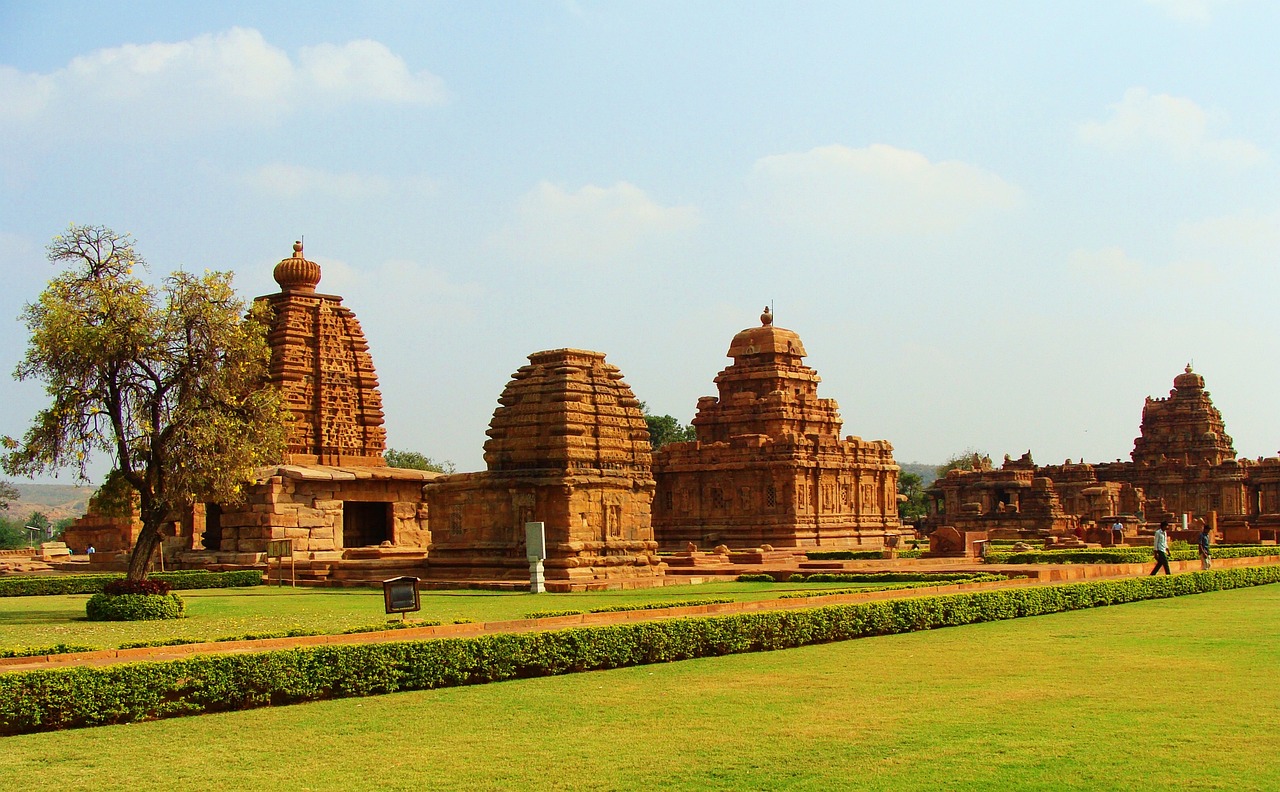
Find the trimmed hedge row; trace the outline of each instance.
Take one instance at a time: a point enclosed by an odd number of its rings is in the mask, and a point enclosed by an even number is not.
[[[102,593],[107,583],[125,579],[121,574],[70,574],[61,576],[0,577],[0,597],[17,596],[35,596]],[[210,572],[201,570],[150,574],[147,578],[169,583],[173,589],[178,590],[243,587],[262,585],[264,576],[260,570],[242,570],[223,572]]]
[[[524,614],[523,618],[530,619],[544,618],[597,613],[618,612],[686,607],[735,602],[732,598],[705,598],[626,605],[604,606],[582,610],[561,610],[535,611]]]
[[[19,647],[0,649],[0,658],[10,658],[43,656],[70,653],[96,651],[96,647],[60,643],[55,645],[40,647]]]
[[[981,575],[987,575],[989,580],[1004,580],[1006,576],[983,572],[885,572],[881,573],[816,573],[807,575],[799,574],[791,575],[788,582],[804,582],[808,583],[825,582],[858,583],[889,583],[910,582],[933,583],[965,582]]]
[[[1049,587],[1008,589],[804,609],[663,620],[542,632],[492,634],[469,638],[306,648],[250,654],[205,655],[181,660],[0,674],[0,735],[110,724],[346,697],[435,688],[776,649],[1013,618],[1280,582],[1280,565],[1079,583]]]
[[[857,551],[842,550],[838,551],[808,551],[804,554],[810,560],[876,560],[884,558],[884,551]],[[900,549],[896,555],[900,558],[908,559],[921,557],[923,551],[919,549]]]
[[[1085,550],[1040,550],[1015,553],[992,551],[986,555],[987,564],[1078,564],[1101,563],[1151,563],[1155,557],[1151,547],[1117,547]],[[1280,555],[1280,546],[1251,546],[1211,547],[1211,558],[1243,558],[1273,555]],[[1200,558],[1195,548],[1184,548],[1170,547],[1169,560],[1179,561],[1194,560]]]

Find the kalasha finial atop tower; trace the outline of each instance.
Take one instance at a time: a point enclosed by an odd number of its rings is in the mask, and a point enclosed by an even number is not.
[[[760,317],[762,325],[767,327],[772,325],[773,321],[773,315],[770,307],[766,305]]]
[[[274,269],[273,276],[284,292],[314,292],[321,278],[321,271],[319,265],[314,262],[305,259],[303,255],[303,245],[301,241],[294,241],[292,256],[281,260]]]

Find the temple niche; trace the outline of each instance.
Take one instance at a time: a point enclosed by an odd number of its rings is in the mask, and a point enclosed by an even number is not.
[[[453,475],[425,487],[433,529],[427,576],[434,578],[508,578],[527,581],[529,568],[525,553],[525,522],[543,522],[548,557],[544,564],[547,590],[556,591],[660,585],[665,569],[658,559],[649,515],[654,491],[647,426],[633,392],[602,353],[571,348],[534,353],[505,386],[487,433],[484,472]]]
[[[766,307],[759,325],[736,334],[727,353],[734,361],[714,378],[720,395],[700,398],[693,424],[698,440],[668,444],[654,453],[654,471],[657,487],[653,516],[654,532],[662,547],[683,550],[691,542],[705,549],[720,543],[732,547],[883,546],[885,534],[901,530],[897,509],[897,471],[890,442],[839,436],[842,425],[836,401],[817,397],[818,374],[802,362],[806,354],[798,334],[774,325],[771,311]]]
[[[952,471],[929,489],[933,502],[926,526],[988,524],[995,532],[1022,523],[1019,536],[1061,534],[1077,523],[1089,537],[1107,538],[1104,527],[1117,520],[1128,526],[1165,520],[1177,522],[1186,514],[1189,524],[1208,524],[1221,528],[1226,541],[1274,541],[1280,525],[1280,459],[1239,460],[1219,410],[1213,404],[1203,378],[1188,365],[1175,379],[1168,398],[1146,398],[1138,436],[1135,440],[1130,462],[1088,464],[1082,461],[1039,467],[1028,464],[1006,463],[1004,468],[1026,469],[1021,475],[1010,469],[1009,475],[1042,479],[1058,504],[1057,513],[1038,520],[1010,519],[1008,511],[1027,512],[1021,497],[1029,490],[999,487],[990,474],[977,471]]]

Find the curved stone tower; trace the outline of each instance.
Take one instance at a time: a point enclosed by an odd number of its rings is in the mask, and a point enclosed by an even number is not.
[[[840,436],[841,422],[836,401],[817,397],[818,374],[802,362],[806,352],[796,332],[774,326],[772,313],[766,307],[759,326],[735,334],[727,354],[734,362],[715,377],[720,396],[701,397],[693,423],[698,442],[668,444],[654,453],[654,473],[657,485],[653,514],[654,532],[661,546],[680,550],[690,541],[704,549],[723,543],[731,548],[821,546],[882,548],[885,535],[901,529],[897,511],[897,467],[890,442]]]
[[[293,419],[286,448],[285,464],[357,467],[384,466],[385,432],[380,392],[368,346],[355,313],[343,306],[341,297],[316,293],[321,274],[319,265],[304,258],[302,243],[295,242],[292,256],[279,262],[273,273],[281,292],[257,298],[273,310],[268,338],[272,353],[269,378],[280,390]]]
[[[660,584],[665,569],[657,557],[650,515],[654,489],[648,431],[637,400],[618,369],[605,361],[605,354],[572,348],[533,353],[507,384],[492,418],[485,447],[486,472],[450,476],[426,487],[433,531],[428,570],[434,578],[527,578],[524,523],[543,521],[548,552],[545,568],[547,590],[558,591]]]

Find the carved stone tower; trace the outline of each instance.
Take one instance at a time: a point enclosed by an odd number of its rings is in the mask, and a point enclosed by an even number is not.
[[[278,387],[293,418],[286,450],[285,464],[351,466],[384,466],[385,436],[381,397],[368,345],[353,311],[343,306],[341,297],[316,293],[321,274],[319,265],[304,258],[302,243],[295,242],[292,256],[281,261],[273,271],[281,292],[257,298],[272,308],[268,341],[272,351],[270,379]]]
[[[1188,363],[1184,372],[1176,377],[1168,398],[1158,399],[1148,398],[1144,406],[1140,432],[1141,436],[1135,439],[1132,459],[1140,467],[1168,461],[1191,465],[1214,466],[1237,456],[1231,437],[1227,435],[1221,413],[1212,403],[1203,378]]]

